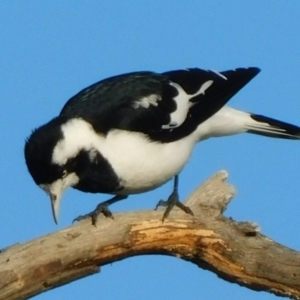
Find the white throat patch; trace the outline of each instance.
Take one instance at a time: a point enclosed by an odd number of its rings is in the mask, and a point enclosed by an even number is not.
[[[59,196],[60,195],[64,192],[64,190],[75,185],[79,182],[79,180],[78,176],[74,173],[70,173],[65,177],[61,179],[59,179],[50,184],[40,184],[39,187],[45,191],[48,195],[52,194],[53,195]]]

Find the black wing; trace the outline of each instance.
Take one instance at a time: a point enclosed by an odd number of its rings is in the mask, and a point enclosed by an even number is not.
[[[201,123],[210,117],[226,104],[228,100],[253,78],[260,70],[256,68],[243,68],[234,70],[222,72],[209,71],[198,69],[191,69],[172,71],[159,74],[151,72],[136,72],[113,77],[103,80],[84,89],[67,101],[60,114],[61,116],[74,117],[80,117],[90,122],[96,130],[104,134],[113,128],[142,132],[146,134],[152,139],[164,142],[174,141],[191,133]]]

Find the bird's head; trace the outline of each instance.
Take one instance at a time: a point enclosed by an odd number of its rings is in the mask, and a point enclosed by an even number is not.
[[[80,151],[79,147],[76,143],[76,136],[73,136],[74,143],[68,142],[65,135],[65,128],[68,127],[69,122],[61,118],[55,118],[55,119],[33,131],[29,138],[26,140],[25,147],[25,159],[30,174],[37,185],[41,188],[50,196],[53,216],[56,223],[58,222],[60,204],[63,192],[69,187],[75,186],[79,181],[79,177],[78,173],[80,168],[78,165],[78,154]]]

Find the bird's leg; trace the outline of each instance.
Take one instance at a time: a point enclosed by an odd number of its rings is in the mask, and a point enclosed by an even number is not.
[[[174,185],[173,190],[167,201],[163,200],[160,200],[157,204],[155,209],[156,211],[158,207],[161,206],[167,207],[163,215],[162,221],[167,218],[170,212],[173,208],[175,206],[176,206],[185,212],[193,216],[194,215],[191,209],[183,204],[179,201],[178,188],[179,177],[177,174],[174,178]]]
[[[97,219],[100,213],[101,215],[101,213],[106,217],[108,217],[113,219],[113,215],[109,209],[108,207],[112,204],[119,201],[127,198],[129,196],[125,195],[116,195],[114,197],[99,204],[97,206],[93,211],[87,214],[79,216],[73,220],[73,224],[74,222],[78,222],[89,217],[92,219],[92,224],[95,225],[96,225]]]

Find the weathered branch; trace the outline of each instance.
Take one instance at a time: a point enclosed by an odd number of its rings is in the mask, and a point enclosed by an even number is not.
[[[0,256],[0,299],[26,299],[52,288],[95,273],[99,271],[99,267],[132,256],[144,254],[162,254],[180,257],[185,260],[190,261],[202,268],[211,270],[227,281],[234,282],[252,289],[269,291],[279,295],[300,299],[300,253],[294,251],[276,243],[269,238],[259,233],[257,224],[244,222],[238,223],[221,215],[236,192],[234,188],[226,183],[227,173],[222,171],[208,180],[189,197],[186,203],[190,206],[194,213],[193,217],[177,209],[173,210],[167,220],[163,224],[161,220],[162,211],[144,211],[116,214],[114,220],[108,219],[99,219],[97,227],[92,226],[90,220],[85,220],[68,228],[23,244],[19,244],[3,250]]]

